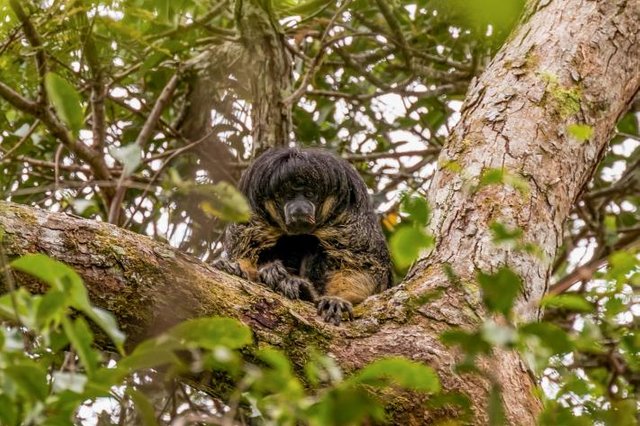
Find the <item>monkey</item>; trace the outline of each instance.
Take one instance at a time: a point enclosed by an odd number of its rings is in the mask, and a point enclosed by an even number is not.
[[[392,283],[391,263],[387,245],[364,182],[356,170],[347,161],[323,149],[271,148],[258,157],[242,174],[238,187],[248,200],[251,208],[251,217],[248,222],[231,224],[226,229],[223,246],[226,256],[215,261],[214,266],[221,270],[264,285],[289,298],[305,300],[316,304],[318,315],[326,322],[339,326],[344,316],[353,320],[353,307],[371,295],[389,288]]]

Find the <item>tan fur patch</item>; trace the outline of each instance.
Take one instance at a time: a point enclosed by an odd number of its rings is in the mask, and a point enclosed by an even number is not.
[[[333,272],[329,274],[325,290],[325,295],[330,296],[338,296],[354,304],[358,304],[376,292],[376,283],[372,276],[367,273],[349,270]]]
[[[277,208],[275,204],[272,200],[269,200],[265,202],[265,208],[269,214],[272,219],[282,227],[284,228],[284,224],[279,213]]]
[[[321,220],[321,221],[325,221],[327,219],[336,203],[336,198],[332,196],[328,196],[325,200],[322,205],[319,212],[319,216]]]
[[[240,268],[247,276],[250,281],[257,281],[258,275],[256,266],[253,262],[248,259],[240,259],[237,261]]]

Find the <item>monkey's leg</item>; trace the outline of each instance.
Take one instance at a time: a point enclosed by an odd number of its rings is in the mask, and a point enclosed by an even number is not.
[[[312,283],[303,278],[289,274],[282,262],[279,259],[259,267],[258,273],[260,281],[273,290],[291,299],[297,299],[308,300],[314,302],[318,296]]]
[[[257,281],[257,277],[258,275],[256,267],[249,259],[240,259],[237,261],[231,261],[227,259],[219,258],[214,261],[213,265],[215,268],[230,274],[252,281]]]
[[[372,294],[376,292],[377,286],[376,282],[372,276],[367,273],[349,270],[329,272],[324,295],[318,298],[317,309],[320,316],[327,322],[339,325],[343,317],[345,313],[350,321],[353,319],[353,305],[360,303]]]

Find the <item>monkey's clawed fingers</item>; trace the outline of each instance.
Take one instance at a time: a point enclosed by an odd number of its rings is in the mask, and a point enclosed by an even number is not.
[[[213,267],[227,273],[246,279],[248,279],[246,274],[241,268],[238,262],[233,262],[226,259],[220,259],[214,260]]]
[[[305,279],[295,276],[290,275],[284,266],[281,261],[274,261],[260,268],[258,272],[260,281],[273,290],[291,299],[299,299],[315,301],[316,295],[313,285]]]
[[[322,317],[324,321],[336,325],[340,325],[344,313],[346,313],[349,320],[353,320],[353,311],[352,304],[348,301],[339,297],[331,296],[324,296],[319,298],[318,299],[317,308],[318,314]]]

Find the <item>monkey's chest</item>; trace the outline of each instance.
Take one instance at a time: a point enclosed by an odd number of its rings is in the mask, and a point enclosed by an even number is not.
[[[321,246],[318,238],[311,235],[297,235],[293,236],[282,236],[275,245],[261,252],[258,261],[259,266],[276,260],[280,260],[291,274],[303,277],[308,279],[315,284],[319,284],[323,281],[325,273],[325,253]]]

